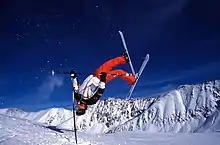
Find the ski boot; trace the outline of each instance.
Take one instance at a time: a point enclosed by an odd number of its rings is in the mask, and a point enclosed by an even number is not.
[[[125,52],[122,54],[125,59],[126,63],[128,63],[130,61],[128,56],[127,52]]]

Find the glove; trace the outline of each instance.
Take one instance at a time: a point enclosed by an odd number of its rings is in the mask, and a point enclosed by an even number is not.
[[[74,79],[77,77],[75,70],[71,70],[70,73],[71,78]]]
[[[106,82],[106,78],[107,74],[106,72],[101,72],[100,75],[100,81],[102,82]]]

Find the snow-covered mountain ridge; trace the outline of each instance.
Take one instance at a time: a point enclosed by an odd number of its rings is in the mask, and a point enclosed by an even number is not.
[[[96,104],[89,107],[86,114],[76,118],[77,124],[77,128],[88,133],[110,133],[122,131],[137,131],[137,130],[149,132],[198,132],[211,131],[213,132],[220,131],[219,124],[220,112],[219,114],[220,106],[218,105],[220,98],[220,80],[216,80],[214,81],[209,81],[204,83],[192,85],[183,85],[167,93],[157,96],[149,98],[137,98],[128,100],[114,99],[109,99],[104,101],[100,101]],[[72,129],[73,124],[72,121],[72,111],[61,108],[52,108],[50,109],[44,110],[37,112],[24,112],[20,110],[10,109],[4,109],[0,110],[0,113],[8,115],[15,116],[41,123],[45,123],[49,125],[56,126],[59,128]]]
[[[44,123],[48,125],[55,126],[58,124],[58,123],[63,122],[68,119],[72,116],[72,112],[63,108],[51,108],[44,110],[36,112],[26,112],[22,110],[15,108],[10,108],[6,109],[0,109],[0,114],[3,114],[9,116],[17,117],[33,121],[33,122]]]
[[[220,133],[202,133],[186,134],[164,133],[156,133],[134,132],[124,132],[113,134],[92,135],[84,133],[77,132],[77,145],[138,145],[142,144],[159,145],[157,144],[164,145],[186,145],[190,144],[197,145],[220,145],[219,140]],[[63,131],[65,130],[60,131],[51,129],[37,124],[33,124],[31,121],[9,116],[4,115],[0,114],[0,144],[3,145],[76,145],[74,136],[72,131]]]

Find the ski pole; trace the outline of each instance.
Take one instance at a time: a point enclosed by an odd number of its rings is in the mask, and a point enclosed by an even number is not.
[[[56,71],[52,70],[51,74],[54,76],[55,74],[59,74],[70,75],[70,72],[68,71]],[[112,76],[125,76],[128,74],[113,74],[107,73],[107,75]],[[89,73],[78,72],[77,75],[89,75]],[[90,74],[92,74],[91,72]]]
[[[74,102],[75,98],[74,94],[74,90],[73,89],[72,96],[72,108],[73,106],[72,110],[73,108],[72,114],[73,112],[73,117],[74,129],[75,141],[77,145],[77,136],[76,123],[76,118],[75,111]]]

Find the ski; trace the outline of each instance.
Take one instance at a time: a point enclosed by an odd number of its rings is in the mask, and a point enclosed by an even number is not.
[[[119,33],[121,37],[123,44],[124,47],[127,54],[128,54],[129,62],[130,67],[132,71],[132,74],[135,75],[136,74],[132,63],[131,60],[127,47],[123,33],[120,31],[119,32]]]
[[[144,69],[149,60],[149,55],[148,53],[145,57],[145,58],[138,72],[135,76],[136,76],[136,80],[134,85],[132,86],[131,87],[126,97],[126,99],[130,99],[131,96],[135,87],[136,87],[136,85]]]

